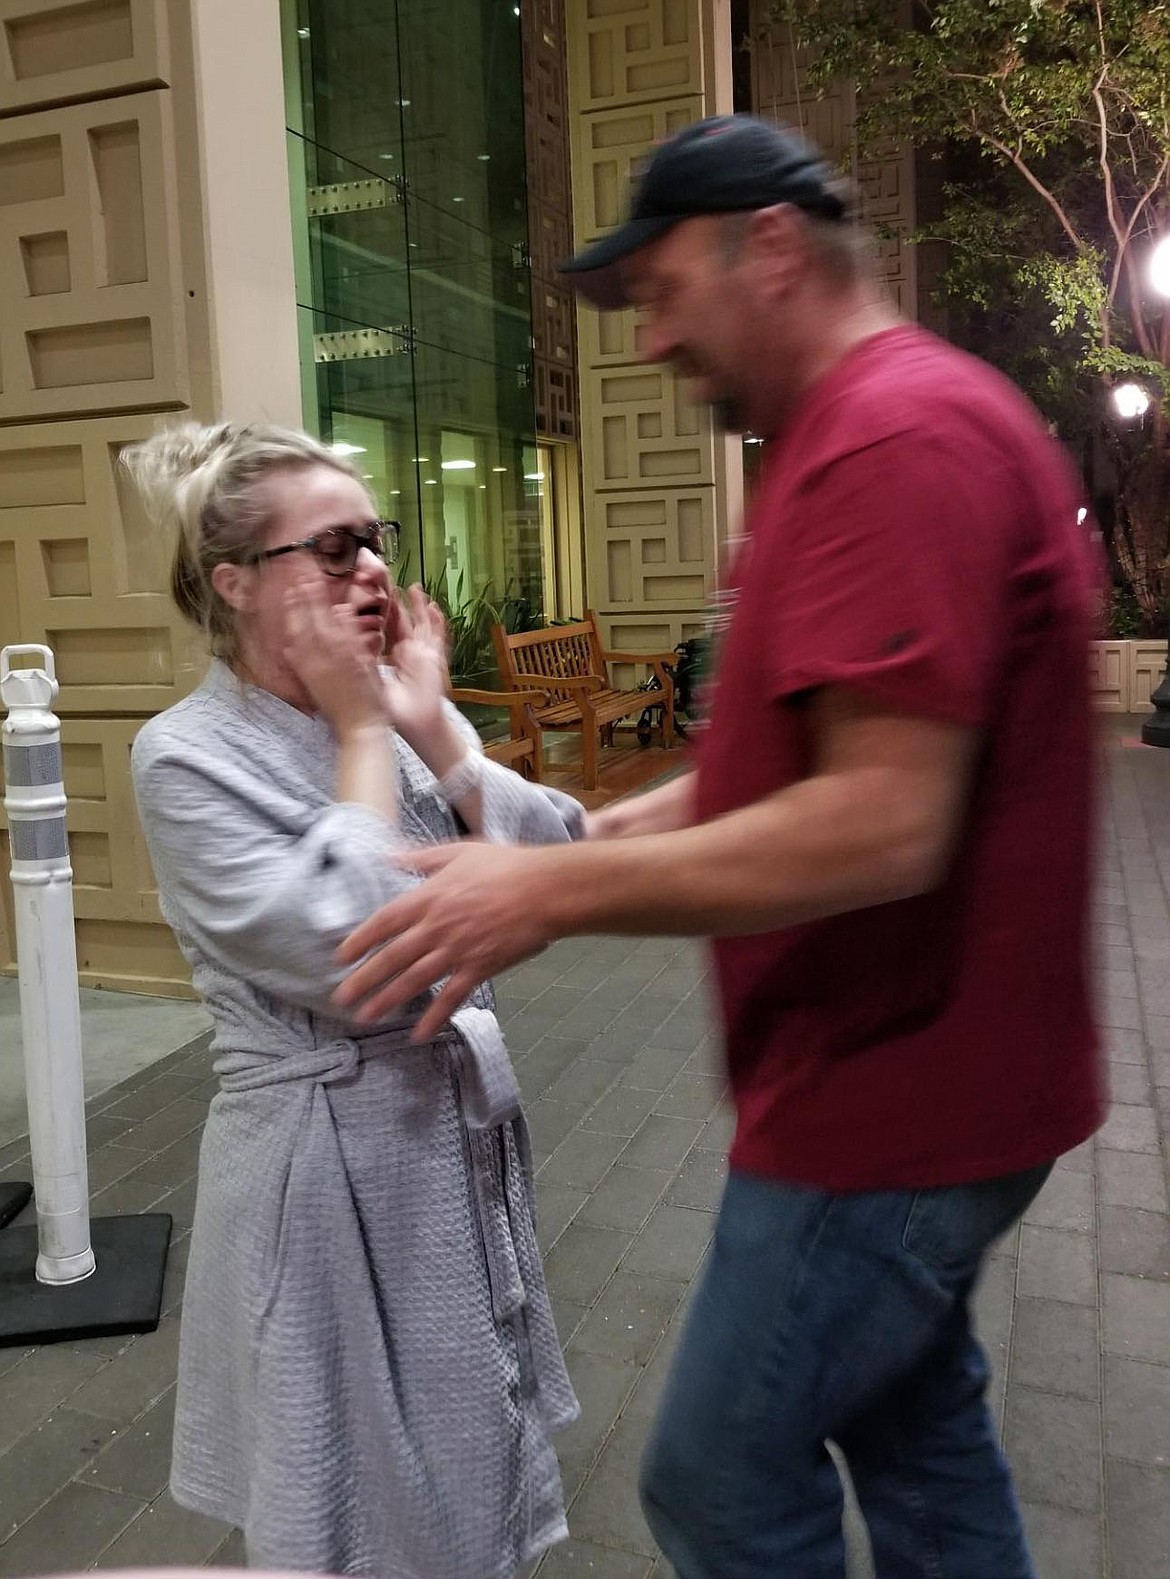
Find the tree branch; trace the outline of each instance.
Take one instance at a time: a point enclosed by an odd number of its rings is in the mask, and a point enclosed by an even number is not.
[[[1104,327],[1103,344],[1109,345],[1109,313],[1115,302],[1121,275],[1124,271],[1132,296],[1132,311],[1130,315],[1135,336],[1144,355],[1152,358],[1154,353],[1140,309],[1140,288],[1129,243],[1133,220],[1127,228],[1122,222],[1109,152],[1108,114],[1103,91],[1108,69],[1104,66],[1092,90],[1092,97],[1098,113],[1099,127],[1099,165],[1102,176],[1108,222],[1115,241],[1116,253],[1101,319]],[[1097,0],[1097,15],[1100,23],[1100,0]]]
[[[1066,211],[1055,195],[1037,176],[1021,154],[990,132],[980,127],[973,113],[970,122],[973,137],[993,148],[1011,163],[1050,208],[1076,250],[1081,253],[1087,250],[1087,244],[1076,231]]]
[[[1109,135],[1107,110],[1101,89],[1106,77],[1104,69],[1091,90],[1093,100],[1098,112],[1099,142],[1098,162],[1102,175],[1106,201],[1106,211],[1109,224],[1120,253],[1123,247],[1124,231],[1117,213],[1116,189],[1109,154]]]
[[[1124,244],[1128,246],[1141,215],[1158,191],[1170,170],[1170,151],[1163,158],[1153,179],[1139,196],[1125,229]]]
[[[1135,336],[1145,355],[1170,367],[1170,306],[1164,310],[1161,325],[1161,332],[1157,339],[1148,330],[1140,306],[1140,283],[1132,255],[1131,240],[1141,215],[1159,189],[1164,178],[1170,170],[1170,152],[1163,159],[1154,179],[1138,199],[1125,230],[1124,240],[1113,266],[1109,300],[1113,300],[1124,258],[1130,289],[1134,293],[1132,315]]]

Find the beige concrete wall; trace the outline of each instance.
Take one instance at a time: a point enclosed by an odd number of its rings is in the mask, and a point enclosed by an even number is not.
[[[280,40],[276,0],[195,0],[0,0],[0,467],[0,643],[43,642],[57,655],[81,980],[149,992],[183,990],[187,972],[158,912],[153,880],[134,812],[128,774],[128,749],[143,719],[186,694],[203,671],[201,644],[177,619],[167,591],[170,549],[147,524],[117,469],[119,450],[170,418],[299,414],[295,313],[290,310],[292,265],[279,82]],[[0,971],[15,966],[6,839],[0,853]],[[229,28],[233,30],[232,105],[221,82]],[[249,135],[249,104],[265,119]]]
[[[1090,680],[1095,702],[1102,711],[1122,713],[1154,712],[1150,697],[1161,681],[1167,666],[1167,643],[1159,640],[1109,640],[1092,643],[1090,654]]]
[[[714,434],[707,409],[694,406],[668,370],[641,363],[635,313],[600,315],[581,307],[578,316],[583,496],[588,594],[614,648],[665,649],[702,629],[704,613],[714,596],[720,545],[738,520],[742,491],[741,442]],[[730,25],[728,0],[567,0],[567,40],[575,245],[582,246],[621,220],[630,173],[655,142],[704,115],[728,112],[732,102]]]
[[[776,22],[767,37],[762,37],[766,0],[752,0],[751,32],[756,41],[752,56],[752,104],[757,114],[800,128],[855,183],[860,192],[865,220],[877,231],[875,243],[878,270],[899,310],[912,319],[918,316],[917,248],[902,239],[916,224],[915,150],[907,143],[892,142],[869,149],[864,160],[857,154],[856,127],[859,99],[851,83],[839,81],[819,98],[810,81],[806,51],[797,47],[789,25]],[[910,0],[897,0],[904,25],[912,24]]]
[[[196,0],[194,7],[195,79],[202,181],[202,211],[209,280],[216,408],[225,416],[251,420],[262,418],[299,427],[302,419],[292,230],[286,169],[285,94],[279,39],[279,0]]]

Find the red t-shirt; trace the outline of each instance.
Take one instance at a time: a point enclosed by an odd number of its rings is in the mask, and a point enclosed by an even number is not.
[[[1087,940],[1096,747],[1086,664],[1097,590],[1096,557],[1078,514],[1080,487],[1027,401],[993,370],[918,329],[905,326],[863,341],[825,377],[768,453],[731,583],[732,606],[699,757],[698,808],[704,819],[747,805],[811,774],[811,742],[805,697],[818,686],[841,685],[898,712],[978,727],[982,743],[952,871],[933,893],[767,934],[716,941],[715,950],[737,1122],[732,1167],[833,1190],[928,1187],[994,1177],[1048,1160],[1085,1139],[1101,1122],[1103,1099],[1090,997]]]

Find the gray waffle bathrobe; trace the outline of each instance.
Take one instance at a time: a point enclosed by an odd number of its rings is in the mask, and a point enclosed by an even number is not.
[[[181,1504],[244,1529],[251,1565],[414,1579],[484,1579],[509,1573],[566,1533],[560,1479],[549,1436],[577,1414],[552,1321],[533,1229],[531,1169],[519,1095],[486,986],[476,992],[441,1039],[417,1048],[406,1040],[412,1016],[360,1029],[335,1016],[328,997],[340,978],[330,954],[355,923],[418,880],[388,861],[388,853],[455,836],[455,822],[421,761],[398,740],[400,808],[396,826],[363,806],[334,802],[335,749],[330,728],[214,664],[201,689],[142,728],[133,750],[134,783],[163,907],[214,1021],[220,1091],[213,1098],[203,1141],[182,1330],[171,1491]],[[581,827],[577,803],[487,762],[483,788],[486,838],[531,843],[566,840]]]

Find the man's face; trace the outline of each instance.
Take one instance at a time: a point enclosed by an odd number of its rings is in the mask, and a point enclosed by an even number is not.
[[[623,277],[631,301],[643,312],[645,323],[643,353],[647,360],[665,363],[690,382],[695,399],[713,406],[718,424],[729,431],[744,431],[750,426],[749,401],[752,386],[751,335],[745,333],[753,317],[749,288],[727,221],[715,216],[702,216],[680,222],[658,240],[639,250],[623,264]]]

